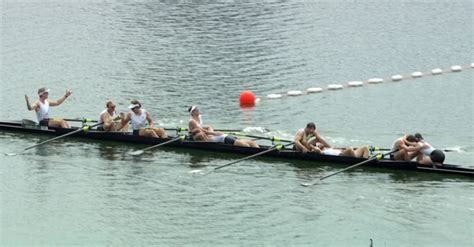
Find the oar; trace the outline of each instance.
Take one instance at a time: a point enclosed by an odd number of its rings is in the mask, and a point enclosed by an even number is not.
[[[295,144],[293,142],[284,145],[280,144],[275,145],[268,149],[264,151],[254,154],[238,160],[234,161],[228,163],[211,169],[206,172],[200,173],[203,175],[205,175],[212,172],[225,167],[238,163],[245,160],[259,156],[273,151],[276,150],[280,150],[287,146]],[[199,172],[201,171],[196,171]]]
[[[188,128],[181,127],[177,127],[175,128],[164,128],[164,130],[171,131],[183,132],[187,132],[188,130]],[[244,130],[240,129],[214,129],[214,131],[217,131],[226,133],[235,132],[240,132]],[[267,132],[271,131],[265,128],[264,129],[265,132]]]
[[[383,158],[384,156],[389,155],[398,151],[399,150],[395,150],[388,153],[382,154],[378,154],[369,159],[359,163],[353,165],[335,172],[315,180],[315,181],[308,183],[301,183],[302,186],[308,187],[316,184],[323,180],[348,170],[371,162],[375,160],[379,160]]]
[[[392,149],[390,148],[382,148],[375,146],[371,146],[369,147],[370,151],[389,151]],[[443,149],[438,149],[441,150],[444,152],[458,152],[462,151],[458,148],[445,148]]]
[[[102,123],[98,123],[91,126],[85,126],[76,130],[72,131],[67,133],[53,138],[42,142],[38,144],[26,148],[20,153],[22,153],[28,150],[45,144],[53,141],[56,140],[69,136],[82,131],[86,132],[92,128],[104,124]]]
[[[143,154],[145,151],[159,147],[167,144],[175,142],[179,140],[185,140],[185,136],[183,134],[182,136],[178,136],[170,140],[166,141],[162,143],[157,144],[143,149],[135,151],[130,153],[131,155],[136,156]]]
[[[97,120],[93,120],[89,118],[77,119],[58,118],[50,118],[46,120],[63,120],[73,122],[90,123],[98,123],[98,121]]]
[[[227,134],[239,136],[243,136],[251,138],[259,139],[264,140],[269,140],[273,142],[284,142],[289,143],[294,141],[289,140],[281,139],[277,137],[273,136],[274,137],[268,137],[252,135],[247,134],[243,133],[235,132],[231,132]]]

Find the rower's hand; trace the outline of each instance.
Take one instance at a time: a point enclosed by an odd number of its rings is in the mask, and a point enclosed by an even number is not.
[[[307,153],[308,151],[308,149],[307,148],[303,148],[302,153]]]
[[[65,96],[66,98],[70,96],[72,93],[72,91],[68,89],[69,90],[66,90]]]

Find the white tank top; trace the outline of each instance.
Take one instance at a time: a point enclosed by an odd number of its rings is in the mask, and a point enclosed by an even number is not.
[[[40,121],[44,119],[49,118],[49,110],[50,108],[48,99],[47,101],[46,99],[44,105],[41,101],[37,101],[39,102],[39,109],[36,113],[38,121]]]
[[[102,115],[106,113],[109,114],[107,110],[108,109],[105,109],[99,114],[98,123],[102,123],[103,122],[102,119]],[[116,118],[116,110],[115,112],[114,110],[113,115],[111,115],[112,120],[113,119]]]
[[[140,130],[138,129],[143,128],[147,125],[146,114],[147,116],[146,111],[145,109],[141,109],[142,112],[141,115],[138,115],[133,112],[134,111],[130,112],[131,114],[131,119],[132,129],[135,130]]]
[[[428,156],[436,149],[428,143],[424,142],[423,145],[424,143],[424,148],[421,150],[424,155]]]
[[[326,155],[336,155],[334,156],[340,155],[342,151],[337,149],[327,148],[323,150],[322,153]]]

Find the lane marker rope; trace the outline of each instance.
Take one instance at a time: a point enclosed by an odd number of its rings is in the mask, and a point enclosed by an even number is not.
[[[406,75],[398,74],[393,75],[389,77],[383,78],[371,78],[367,80],[359,81],[350,81],[345,84],[329,84],[325,87],[311,87],[305,90],[290,90],[286,92],[267,94],[263,99],[267,99],[269,100],[304,95],[319,93],[326,91],[335,91],[340,90],[346,88],[350,88],[361,87],[367,84],[378,84],[382,83],[386,81],[399,82],[405,80],[413,80],[419,78],[433,76],[437,76],[445,74],[462,72],[463,70],[472,69],[474,68],[474,62],[463,66],[459,65],[454,65],[446,69],[436,68],[426,72],[416,71]],[[257,101],[261,101],[261,99],[257,97]]]

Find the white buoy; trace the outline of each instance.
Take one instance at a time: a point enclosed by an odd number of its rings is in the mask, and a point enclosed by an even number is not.
[[[383,81],[383,79],[381,78],[372,78],[367,81],[369,84],[375,84],[382,83]]]
[[[302,91],[296,90],[290,90],[292,91],[288,91],[287,94],[289,96],[298,96],[302,94]]]
[[[268,99],[275,99],[280,98],[283,96],[280,94],[270,94],[266,96]]]
[[[418,71],[416,72],[414,72],[410,75],[414,78],[419,78],[423,76],[423,73]]]
[[[256,104],[260,102],[262,100],[260,98],[256,98],[255,102]]]
[[[351,87],[358,87],[363,86],[363,82],[361,81],[350,81],[352,82],[348,82],[348,86]]]
[[[458,72],[462,71],[462,67],[458,65],[453,65],[455,66],[451,66],[451,68],[450,68],[452,72]]]
[[[401,75],[395,75],[391,77],[392,81],[401,81],[403,78],[403,76]]]
[[[308,88],[307,91],[306,89],[307,93],[318,93],[323,91],[323,89],[318,87],[314,87],[316,88]]]
[[[434,75],[439,75],[443,73],[442,69],[438,68],[434,69],[430,72]]]
[[[472,68],[474,68],[474,63],[471,63],[470,66]]]
[[[338,90],[343,88],[343,85],[339,84],[329,84],[327,87],[328,90]]]

